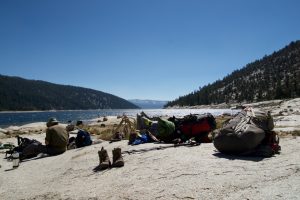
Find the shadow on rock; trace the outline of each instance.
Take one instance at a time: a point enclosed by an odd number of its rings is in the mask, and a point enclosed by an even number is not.
[[[218,152],[214,153],[213,155],[219,158],[224,158],[230,160],[239,160],[252,161],[257,162],[261,161],[266,158],[265,157],[253,156],[244,156],[236,155],[226,154]]]
[[[103,172],[103,173],[108,171],[112,169],[110,168],[102,168],[102,167],[98,165],[98,167],[97,165],[94,169],[93,167],[93,171],[94,173],[99,172]]]

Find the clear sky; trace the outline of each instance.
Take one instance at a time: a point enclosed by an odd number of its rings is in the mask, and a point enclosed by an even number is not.
[[[0,74],[69,85],[86,87],[110,93],[126,99],[136,98],[140,99],[173,100],[179,96],[187,94],[205,85],[223,77],[253,61],[280,49],[293,41],[300,39],[300,0],[105,0],[0,0]]]

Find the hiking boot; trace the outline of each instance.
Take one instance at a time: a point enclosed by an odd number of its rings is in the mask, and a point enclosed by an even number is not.
[[[123,158],[121,154],[121,148],[116,148],[112,151],[113,155],[113,162],[112,167],[120,167],[124,166],[124,162]]]
[[[102,147],[100,151],[98,151],[98,155],[99,155],[100,162],[99,166],[100,170],[103,170],[108,168],[112,165],[111,164],[107,151],[108,150],[106,150]]]

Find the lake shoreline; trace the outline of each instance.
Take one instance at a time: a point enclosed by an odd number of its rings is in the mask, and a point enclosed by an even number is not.
[[[275,125],[275,131],[282,132],[287,132],[300,131],[300,98],[294,98],[296,99],[284,100],[277,100],[260,102],[248,104],[241,105],[245,107],[249,106],[255,108],[272,111],[270,112],[273,117]],[[34,120],[29,123],[26,123],[22,125],[17,125],[9,124],[4,128],[0,128],[0,138],[4,137],[10,133],[14,133],[18,132],[23,133],[37,133],[45,130],[45,124],[48,118],[56,115],[53,115],[57,112],[38,111],[30,112],[31,113],[37,112],[38,113],[45,112],[49,114],[45,120]],[[208,106],[206,109],[202,106],[196,107],[183,107],[171,110],[171,108],[165,109],[161,109],[161,116],[168,116],[170,117],[177,114],[182,114],[181,111],[186,111],[187,114],[192,113],[198,111],[204,111],[208,110]],[[97,114],[98,110],[91,110],[91,112],[95,112],[91,118],[82,118],[74,117],[71,121],[82,120],[88,123],[95,121],[99,121],[101,117],[106,116],[112,116],[111,120],[112,119],[116,118],[123,115],[122,111],[128,111],[128,109],[121,109],[118,114],[110,115],[103,115]],[[135,114],[132,114],[131,117],[135,116],[138,112],[144,111],[151,116],[152,115],[150,111],[157,111],[157,109],[129,109],[130,110],[134,110]],[[224,114],[231,114],[229,109],[222,109],[221,110],[219,106],[215,111],[220,111],[216,116]],[[67,121],[57,119],[61,121],[66,124]],[[25,112],[14,112],[14,114],[23,113]],[[80,114],[81,110],[75,110]],[[107,111],[114,111],[112,110],[104,110]],[[68,111],[60,111],[63,112],[70,112]],[[119,123],[117,121],[112,123]]]

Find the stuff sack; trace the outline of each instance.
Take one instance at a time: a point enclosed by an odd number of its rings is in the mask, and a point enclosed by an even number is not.
[[[131,145],[136,145],[149,142],[159,142],[159,141],[150,131],[146,130],[140,132],[137,132],[139,131],[130,133],[129,138],[129,140],[128,144]]]
[[[77,134],[75,141],[76,147],[78,148],[91,145],[92,143],[92,142],[90,134],[86,131],[80,129]]]
[[[253,152],[258,146],[262,144],[267,135],[274,127],[273,118],[271,117],[269,112],[267,113],[263,111],[250,109],[245,109],[239,113],[232,119],[220,129],[214,133],[214,137],[213,141],[214,145],[219,151],[223,153],[236,154],[243,154],[249,152]]]
[[[200,114],[202,115],[196,114],[192,114],[185,116],[179,126],[179,131],[180,129],[181,133],[189,137],[195,137],[207,134],[216,128],[216,123],[215,119],[212,114],[208,113],[206,114]]]

